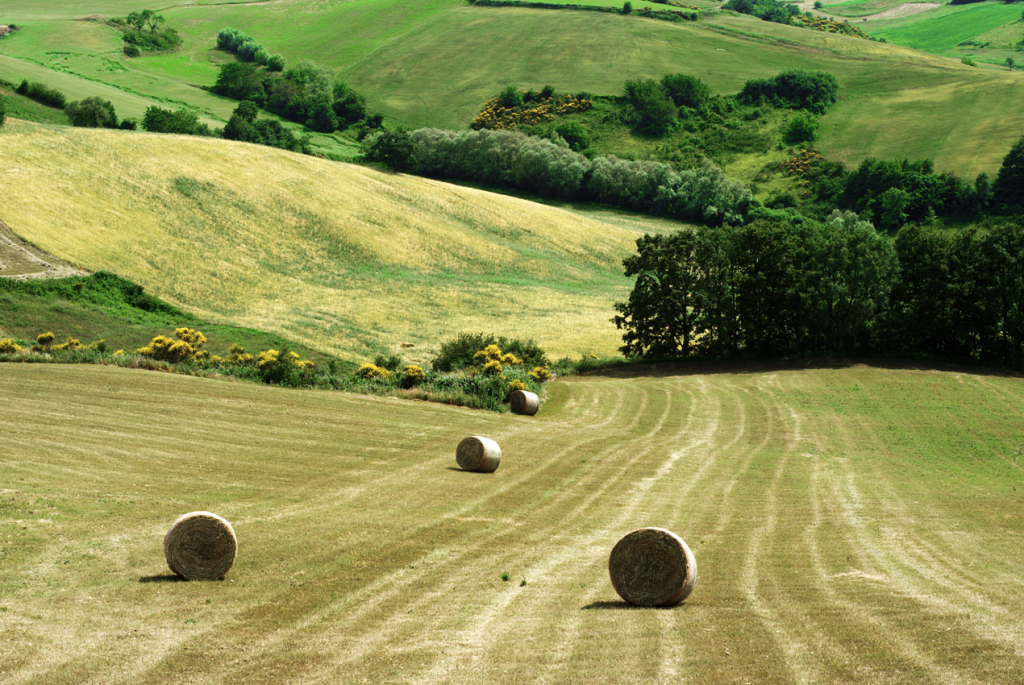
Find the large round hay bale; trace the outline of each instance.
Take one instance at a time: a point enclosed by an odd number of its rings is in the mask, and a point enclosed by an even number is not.
[[[221,517],[206,511],[198,511],[182,515],[173,523],[164,540],[165,555],[168,565],[172,571],[188,580],[214,580],[222,578],[232,566],[237,552],[237,540],[230,523]]]
[[[461,468],[467,471],[486,472],[493,472],[498,468],[501,458],[501,450],[499,446],[494,440],[479,436],[472,436],[462,440],[457,447],[456,454],[457,462]]]
[[[697,568],[695,558],[686,544],[680,537],[665,529],[649,527],[633,531],[621,539],[612,550],[609,560],[609,568],[612,584],[616,591],[627,603],[642,606],[670,606],[680,603],[692,592],[697,576]]]
[[[531,416],[537,413],[539,406],[539,399],[536,394],[528,391],[520,390],[515,390],[510,397],[510,403],[511,411],[516,414],[529,415]]]

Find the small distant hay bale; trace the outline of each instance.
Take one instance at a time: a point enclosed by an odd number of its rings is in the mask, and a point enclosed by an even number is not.
[[[510,406],[513,413],[527,415],[531,416],[536,414],[539,408],[539,399],[536,394],[528,391],[520,390],[515,390],[510,397]]]
[[[488,473],[493,472],[498,468],[501,458],[501,450],[499,446],[494,440],[479,436],[471,436],[462,440],[457,447],[456,454],[457,462],[461,468],[467,471],[484,472]]]
[[[237,552],[237,540],[231,524],[221,517],[206,511],[198,511],[182,515],[173,523],[164,540],[165,556],[170,570],[188,580],[216,580],[222,578],[232,566]]]
[[[618,594],[628,603],[641,606],[670,606],[680,603],[692,592],[697,576],[696,561],[690,549],[680,537],[665,529],[650,527],[633,531],[621,539],[612,550],[609,560],[609,568],[612,584]]]

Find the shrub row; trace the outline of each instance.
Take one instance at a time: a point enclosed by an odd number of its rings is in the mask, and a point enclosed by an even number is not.
[[[66,97],[61,91],[50,88],[44,84],[23,80],[16,90],[18,94],[26,96],[40,103],[53,108],[63,110],[66,105]]]
[[[711,161],[696,169],[677,171],[670,165],[658,162],[622,160],[613,156],[590,159],[551,141],[508,130],[449,131],[434,129],[421,129],[411,133],[412,151],[410,170],[428,176],[468,180],[521,189],[556,198],[589,200],[641,211],[716,224],[741,222],[754,202],[751,192],[740,183],[730,180]]]
[[[85,345],[73,337],[57,345],[53,333],[43,333],[31,344],[8,338],[0,339],[0,360],[29,363],[92,363],[158,370],[201,376],[228,376],[255,382],[288,387],[312,387],[401,396],[506,412],[509,395],[516,389],[539,392],[541,384],[549,378],[546,355],[533,344],[499,338],[508,346],[504,352],[492,343],[474,352],[466,364],[460,356],[451,372],[424,369],[415,365],[403,365],[398,357],[378,358],[374,364],[364,364],[353,372],[343,363],[333,360],[324,367],[319,367],[285,347],[249,354],[240,345],[232,345],[228,357],[214,355],[203,349],[208,340],[202,332],[192,328],[178,327],[172,336],[158,335],[147,345],[132,352],[121,349],[111,352],[104,340]],[[493,336],[461,337],[452,350],[468,340],[477,342],[491,340]],[[523,349],[528,356],[518,357],[511,349]]]
[[[268,71],[279,72],[283,70],[286,64],[285,58],[278,54],[271,55],[263,46],[245,33],[239,30],[231,28],[224,28],[218,33],[217,42],[217,47],[234,53],[247,62],[255,62],[266,67]]]

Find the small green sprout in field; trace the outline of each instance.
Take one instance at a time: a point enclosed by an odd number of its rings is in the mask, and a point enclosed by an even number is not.
[[[504,581],[509,581],[511,577],[509,573],[501,573],[500,578]]]
[[[527,580],[524,578],[521,580],[520,587],[526,586],[527,584]]]
[[[186,624],[196,624],[198,620],[191,618],[184,620],[185,625]]]

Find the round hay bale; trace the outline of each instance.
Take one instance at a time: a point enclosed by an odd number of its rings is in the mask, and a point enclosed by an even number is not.
[[[517,390],[510,395],[510,403],[511,411],[516,414],[529,415],[531,416],[536,414],[539,408],[539,399],[536,394],[528,391]]]
[[[459,444],[456,451],[456,458],[460,467],[466,471],[487,472],[493,472],[498,468],[501,458],[501,450],[499,446],[494,440],[479,436],[474,436],[463,439]]]
[[[650,527],[633,531],[621,539],[612,550],[609,560],[609,570],[613,586],[622,599],[631,604],[642,606],[670,606],[680,603],[692,592],[697,576],[697,568],[695,558],[686,544],[680,537],[665,529]]]
[[[164,540],[165,556],[170,570],[188,580],[214,580],[222,578],[232,566],[237,552],[237,539],[230,523],[221,517],[206,511],[198,511],[182,515],[173,523]]]

